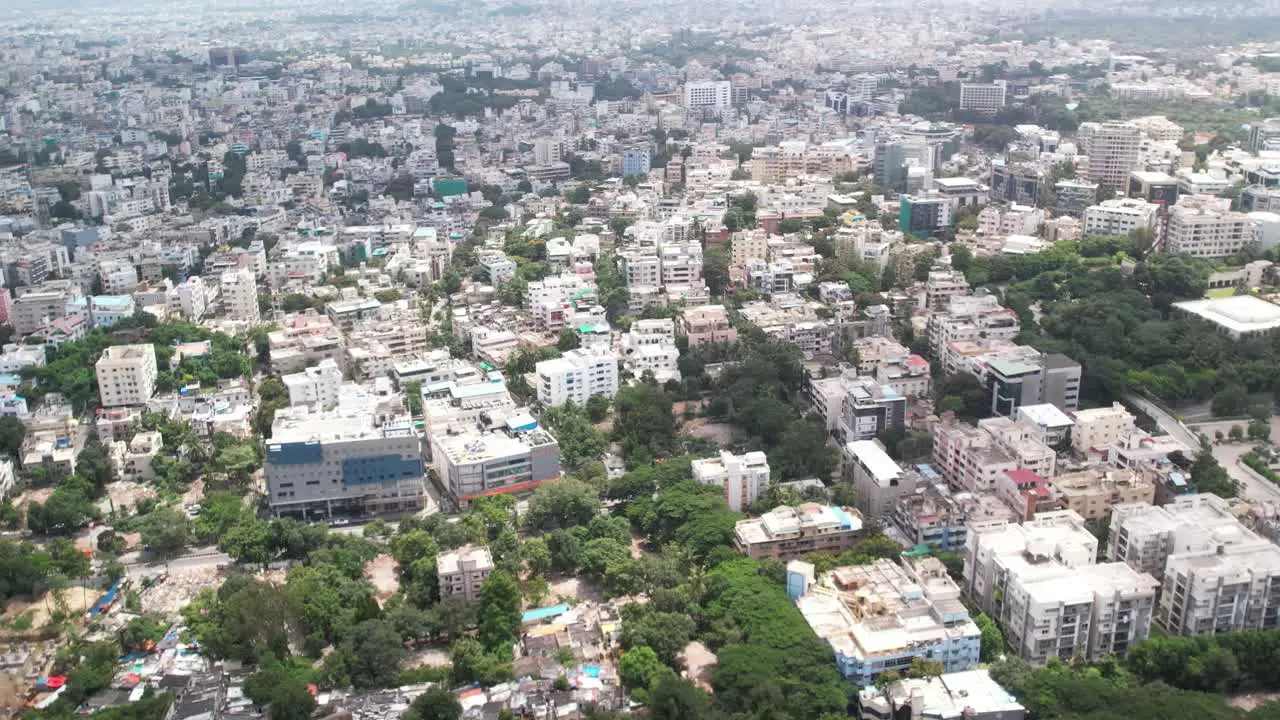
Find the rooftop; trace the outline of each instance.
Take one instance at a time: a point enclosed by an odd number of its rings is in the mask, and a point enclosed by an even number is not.
[[[1175,307],[1218,325],[1237,335],[1243,334],[1269,331],[1280,327],[1280,306],[1251,295],[1242,295],[1229,297],[1197,300],[1174,303]]]

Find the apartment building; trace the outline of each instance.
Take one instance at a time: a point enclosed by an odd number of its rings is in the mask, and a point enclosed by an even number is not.
[[[154,346],[149,344],[109,346],[94,366],[99,387],[101,404],[106,407],[145,405],[155,392],[158,370]]]
[[[723,489],[727,503],[732,510],[740,512],[756,501],[771,481],[771,473],[766,454],[755,450],[739,456],[723,449],[718,457],[695,460],[692,464],[693,479],[701,484],[717,486]]]
[[[722,305],[703,305],[683,309],[678,317],[678,331],[687,337],[689,346],[694,347],[711,343],[735,343],[738,336],[737,330],[730,325],[726,308]]]
[[[963,718],[967,720],[1025,720],[1026,711],[1005,688],[992,679],[987,669],[942,674],[938,677],[905,679],[878,688],[873,686],[864,688],[859,692],[858,705],[862,720],[897,720],[901,718]]]
[[[977,427],[965,424],[949,416],[933,425],[933,467],[952,487],[972,492],[992,492],[1006,473],[1018,470],[1028,470],[1042,477],[1053,477],[1056,457],[1053,450],[1033,438],[1032,433],[1025,427],[1004,418],[991,418],[981,421]]]
[[[684,107],[691,109],[705,109],[719,111],[731,107],[731,94],[732,86],[730,81],[701,81],[699,82],[689,82],[684,85],[682,93]]]
[[[1254,224],[1246,213],[1230,211],[1230,199],[1209,196],[1193,196],[1183,198],[1181,202],[1170,209],[1166,220],[1165,239],[1165,251],[1169,253],[1182,253],[1201,258],[1223,258],[1240,253],[1256,244],[1257,240]]]
[[[927,334],[932,352],[950,375],[962,371],[961,362],[948,351],[954,343],[969,342],[1013,341],[1020,332],[1020,321],[1015,311],[1001,306],[996,296],[986,294],[974,295],[956,294],[944,299],[945,305],[928,317]]]
[[[1115,443],[1122,437],[1130,433],[1135,427],[1135,417],[1120,403],[1114,402],[1111,407],[1077,410],[1070,414],[1074,423],[1071,434],[1071,446],[1076,452],[1084,454],[1105,448]]]
[[[891,513],[902,497],[915,491],[917,476],[913,473],[902,469],[887,453],[881,444],[874,440],[859,440],[845,443],[842,447],[843,479],[854,487],[857,508],[863,515],[873,521],[880,521]]]
[[[966,541],[969,523],[1017,519],[1010,508],[992,494],[952,490],[929,465],[920,465],[915,468],[921,477],[914,492],[903,497],[894,509],[891,519],[894,527],[900,532],[910,546],[924,545],[938,551],[957,552],[962,550]]]
[[[1052,479],[1052,485],[1065,508],[1074,511],[1088,522],[1095,523],[1110,518],[1112,508],[1117,505],[1126,504],[1151,505],[1155,500],[1156,486],[1151,480],[1127,468],[1105,469],[1090,468],[1057,476]]]
[[[261,322],[256,279],[252,270],[245,268],[225,272],[220,275],[220,288],[223,311],[227,318],[252,325]]]
[[[1005,107],[1007,88],[1006,82],[998,81],[993,83],[961,83],[959,107],[961,111],[970,111],[993,116]]]
[[[1126,235],[1136,230],[1156,230],[1160,206],[1141,199],[1119,198],[1105,201],[1085,209],[1083,221],[1083,235],[1087,237],[1095,235]]]
[[[968,295],[970,288],[967,280],[962,272],[953,270],[931,270],[928,274],[924,288],[925,293],[924,300],[925,307],[936,312],[943,311],[947,309],[953,297]]]
[[[1098,543],[1079,515],[1069,510],[1041,514],[1019,525],[1001,521],[970,524],[965,550],[964,577],[967,593],[977,606],[1000,625],[1008,642],[1023,659],[1039,664],[1053,658],[1095,661],[1107,655],[1123,656],[1132,645],[1147,638],[1154,610],[1158,580],[1121,562],[1096,563]]]
[[[1033,348],[1025,346],[1015,346],[1000,351],[986,353],[970,358],[967,369],[991,394],[991,413],[1002,416],[1014,416],[1020,406],[1049,403],[1068,413],[1078,408],[1082,368],[1079,363],[1064,355],[1055,353],[1040,353]]]
[[[439,553],[436,558],[436,570],[441,600],[457,599],[475,603],[479,598],[481,589],[491,574],[495,566],[490,551],[486,546],[470,544]]]
[[[458,422],[429,431],[428,438],[431,449],[432,466],[446,494],[459,506],[465,508],[477,497],[500,494],[527,495],[543,483],[560,477],[560,448],[555,438],[523,410],[479,412],[474,423]]]
[[[337,405],[343,377],[342,370],[333,359],[324,359],[314,366],[297,373],[284,374],[281,379],[288,392],[290,406],[315,405],[321,408]]]
[[[869,564],[837,568],[816,579],[813,565],[795,559],[787,565],[787,593],[816,634],[832,646],[838,671],[858,687],[870,686],[877,677],[888,671],[903,673],[917,657],[939,662],[948,673],[969,670],[977,667],[981,634],[960,600],[960,589],[948,576],[944,565],[936,558],[926,557],[898,564],[884,558]]]
[[[1243,526],[1224,500],[1214,495],[1181,495],[1165,506],[1116,505],[1107,545],[1108,558],[1121,560],[1163,579],[1155,621],[1168,632],[1184,635],[1205,635],[1227,632],[1271,630],[1280,626],[1280,547]]]
[[[567,351],[559,358],[538,362],[535,367],[538,383],[537,390],[539,402],[545,406],[560,406],[570,401],[582,407],[591,397],[600,396],[610,399],[616,396],[618,389],[618,355],[607,347],[581,348]]]
[[[994,417],[978,420],[978,428],[990,435],[998,446],[1015,459],[1019,470],[1026,470],[1045,478],[1054,477],[1056,468],[1056,454],[1053,449],[1037,438],[1034,427],[1007,417]]]
[[[66,282],[51,282],[38,287],[26,288],[18,288],[17,295],[12,304],[10,322],[14,328],[15,335],[23,336],[35,333],[45,326],[48,322],[65,316],[68,304],[81,295],[78,287]]]
[[[862,515],[856,509],[812,503],[806,503],[795,507],[779,507],[765,513],[761,517],[741,520],[736,523],[734,533],[734,545],[740,552],[753,559],[789,559],[815,552],[838,553],[852,546],[856,541],[863,526]]]
[[[185,319],[196,322],[203,318],[208,307],[210,293],[202,278],[198,276],[193,276],[182,282],[166,293],[166,304],[168,313],[179,315]]]
[[[835,383],[825,383],[820,386],[823,391],[839,397],[839,416],[837,425],[842,441],[866,440],[876,437],[886,430],[904,426],[906,413],[906,397],[888,385],[880,383],[872,378],[857,375],[854,370],[845,370]],[[820,401],[825,405],[831,405],[832,398]]]
[[[1078,133],[1078,138],[1081,151],[1088,156],[1088,171],[1086,176],[1089,181],[1110,187],[1123,193],[1130,172],[1139,168],[1142,137],[1141,130],[1131,123],[1119,122],[1095,123],[1081,123]]]
[[[277,516],[330,517],[336,513],[356,515],[416,511],[426,502],[421,442],[410,417],[404,413],[398,396],[388,391],[384,394],[371,392],[354,385],[344,386],[334,407],[303,405],[277,410],[266,450],[264,466],[270,510]]]
[[[273,369],[282,373],[298,372],[325,359],[332,359],[341,366],[345,363],[345,342],[342,334],[326,316],[309,313],[291,316],[276,324],[280,327],[268,334],[269,358]]]
[[[1048,403],[1020,406],[1014,416],[1015,421],[1029,432],[1033,439],[1047,446],[1057,449],[1063,449],[1068,445],[1073,423],[1070,417],[1055,405]]]

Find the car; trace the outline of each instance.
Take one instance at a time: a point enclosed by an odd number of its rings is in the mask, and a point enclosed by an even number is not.
[[[200,504],[194,504],[187,507],[186,511],[189,517],[194,518],[200,515],[202,508]]]
[[[346,526],[351,524],[350,520],[346,518],[337,518],[330,521],[329,524],[332,527],[339,527]]]

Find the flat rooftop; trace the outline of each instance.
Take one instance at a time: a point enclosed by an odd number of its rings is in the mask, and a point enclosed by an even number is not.
[[[1174,307],[1200,317],[1225,329],[1234,335],[1268,332],[1280,327],[1280,306],[1251,295],[1242,295],[1230,297],[1197,300],[1174,303]]]

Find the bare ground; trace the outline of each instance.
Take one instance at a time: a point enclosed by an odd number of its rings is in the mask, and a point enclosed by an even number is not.
[[[364,569],[364,576],[374,587],[380,604],[384,603],[387,599],[399,590],[398,571],[398,564],[391,556],[384,554],[376,557],[367,564]]]
[[[50,592],[39,597],[25,601],[13,599],[6,608],[5,616],[12,619],[30,611],[33,619],[32,628],[40,628],[49,622],[50,610],[56,611],[58,606]],[[74,585],[61,592],[68,614],[75,616],[88,610],[102,594],[102,590],[86,586]]]
[[[604,598],[603,590],[594,584],[581,578],[570,577],[550,583],[547,604],[553,604],[559,602],[572,600],[602,602]]]
[[[731,425],[724,423],[715,423],[702,418],[695,418],[686,422],[682,426],[682,430],[695,437],[712,441],[724,447],[732,446],[733,440],[733,429]]]

